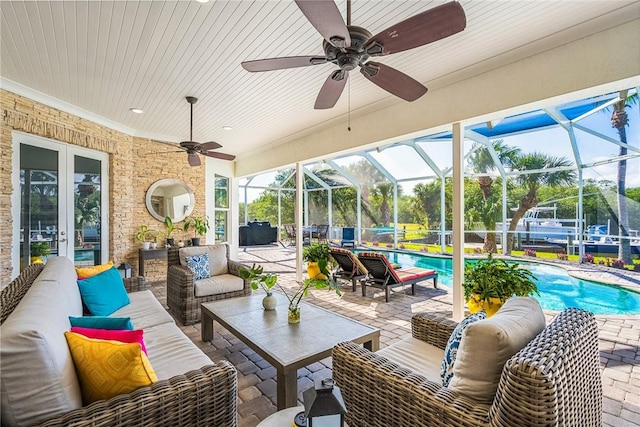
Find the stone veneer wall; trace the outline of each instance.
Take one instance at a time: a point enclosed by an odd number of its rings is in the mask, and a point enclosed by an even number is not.
[[[109,153],[109,258],[118,264],[126,260],[133,266],[134,274],[138,271],[138,249],[140,244],[133,236],[140,225],[145,224],[156,230],[164,231],[164,225],[148,214],[145,203],[145,193],[152,183],[163,178],[183,179],[195,193],[196,205],[193,214],[202,216],[205,212],[205,166],[190,168],[184,153],[168,153],[173,147],[161,142],[131,136],[4,90],[0,89],[0,113],[2,117],[0,132],[0,228],[5,231],[0,234],[0,282],[4,287],[11,280],[12,274],[11,260],[13,220],[11,216],[12,130],[19,131],[74,145]],[[148,261],[145,265],[147,280],[163,280],[166,276],[166,261]],[[173,237],[177,240],[192,237],[182,232],[174,232]],[[164,238],[158,241],[164,245]]]

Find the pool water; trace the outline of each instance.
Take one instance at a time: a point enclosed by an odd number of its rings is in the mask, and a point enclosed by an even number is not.
[[[537,263],[517,261],[522,267],[529,270],[535,275],[540,296],[534,296],[540,303],[543,308],[549,310],[561,310],[572,307],[584,309],[596,314],[640,314],[640,294],[621,287],[583,280],[572,277],[562,268]],[[452,286],[452,259],[425,255],[380,251],[384,253],[391,262],[406,266],[412,266],[438,270],[438,283],[448,287]]]

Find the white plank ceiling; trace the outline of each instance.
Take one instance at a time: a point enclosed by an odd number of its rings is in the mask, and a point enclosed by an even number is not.
[[[335,65],[327,65],[253,74],[240,67],[241,61],[281,56],[322,55],[322,39],[292,1],[213,1],[203,4],[193,1],[4,1],[0,2],[1,14],[0,74],[4,84],[18,84],[116,123],[135,135],[177,142],[189,138],[189,107],[184,98],[188,95],[199,97],[199,101],[194,107],[194,140],[199,141],[216,141],[224,145],[223,151],[240,156],[278,140],[302,133],[346,114],[349,104],[347,89],[333,110],[313,110],[316,94]],[[467,16],[467,29],[461,33],[420,48],[376,59],[400,70],[428,86],[440,79],[509,62],[640,17],[640,2],[611,0],[499,1],[460,0]],[[353,0],[352,24],[367,28],[373,35],[410,16],[444,3],[440,1]],[[358,72],[352,72],[350,80],[350,101],[352,113],[401,101],[369,82]],[[340,0],[336,3],[344,17],[347,2]],[[145,110],[139,116],[128,111],[134,106]],[[224,131],[222,126],[231,126],[234,130]]]

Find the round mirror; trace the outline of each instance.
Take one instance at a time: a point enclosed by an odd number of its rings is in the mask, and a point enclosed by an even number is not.
[[[146,193],[146,205],[149,212],[153,217],[160,221],[164,221],[166,216],[170,216],[174,223],[182,221],[193,212],[195,204],[195,198],[193,193],[186,183],[175,179],[163,179],[153,183]]]

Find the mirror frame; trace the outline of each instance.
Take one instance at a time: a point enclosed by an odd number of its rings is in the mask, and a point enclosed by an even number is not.
[[[153,209],[152,198],[154,191],[160,187],[178,185],[184,188],[188,195],[190,200],[189,207],[183,215],[171,219],[174,223],[181,222],[192,213],[195,207],[195,197],[193,192],[185,182],[176,179],[164,178],[166,179],[161,179],[153,183],[146,192],[146,206],[149,214],[159,221],[164,222],[165,217],[161,216]]]

